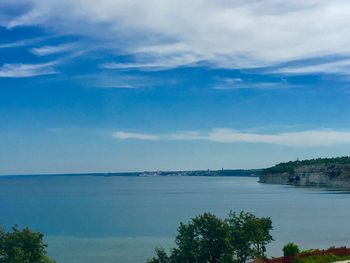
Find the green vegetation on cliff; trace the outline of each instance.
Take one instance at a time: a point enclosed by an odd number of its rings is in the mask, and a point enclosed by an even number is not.
[[[342,165],[349,164],[350,166],[350,157],[348,156],[343,156],[345,157],[327,158],[321,158],[305,160],[290,161],[288,162],[280,163],[272,167],[268,168],[262,170],[262,174],[284,173],[286,173],[293,174],[296,168],[306,165],[334,165],[338,164]]]

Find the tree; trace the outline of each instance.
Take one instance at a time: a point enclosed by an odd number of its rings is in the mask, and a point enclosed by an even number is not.
[[[270,234],[270,230],[272,230],[272,222],[270,218],[266,217],[259,218],[252,214],[243,211],[238,215],[231,211],[227,220],[226,220],[230,226],[231,232],[231,237],[233,249],[235,253],[236,257],[238,263],[243,263],[250,259],[257,258],[264,258],[266,250],[266,245],[274,240]]]
[[[156,257],[153,258],[147,261],[149,263],[166,263],[170,262],[170,258],[169,257],[163,248],[157,248],[155,249]]]
[[[292,242],[287,243],[282,249],[283,251],[284,256],[294,256],[298,254],[299,254],[300,251],[298,246]]]
[[[181,223],[178,232],[175,242],[177,244],[177,248],[173,250],[173,259],[177,262],[206,262],[210,263],[227,262],[230,257],[231,251],[228,232],[228,225],[222,220],[210,213],[205,213],[196,217],[188,224]]]
[[[272,223],[270,218],[256,218],[253,214],[241,212],[239,215],[231,212],[228,218],[223,220],[210,213],[207,213],[194,217],[188,224],[180,223],[175,241],[176,246],[168,256],[164,249],[156,249],[156,256],[148,261],[148,263],[226,263],[230,263],[234,262],[243,263],[250,259],[258,257],[263,257],[266,250],[266,245],[273,240],[269,232],[272,228]]]
[[[55,263],[52,259],[48,258],[46,254],[46,245],[43,241],[43,234],[36,232],[32,232],[29,228],[19,229],[17,225],[12,228],[12,232],[5,232],[4,230],[0,230],[0,263]]]
[[[4,262],[2,260],[2,259],[4,255],[4,244],[5,236],[6,234],[4,230],[0,227],[0,263]]]

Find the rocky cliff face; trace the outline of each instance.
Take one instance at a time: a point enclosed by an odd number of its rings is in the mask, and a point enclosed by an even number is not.
[[[337,187],[350,188],[350,165],[332,164],[334,165],[324,165],[321,164],[317,165],[306,165],[300,166],[295,168],[293,172],[275,173],[263,173],[258,180],[262,183],[283,184],[288,184],[304,186],[322,186]]]

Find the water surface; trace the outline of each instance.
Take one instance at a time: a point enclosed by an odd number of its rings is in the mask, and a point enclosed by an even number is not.
[[[350,196],[348,192],[323,189],[261,184],[257,183],[257,178],[239,177],[134,177],[62,176],[47,177],[26,177],[0,178],[0,224],[8,228],[16,223],[43,232],[49,245],[49,254],[60,263],[110,263],[115,262],[132,263],[143,262],[153,254],[153,247],[161,245],[167,248],[171,247],[179,221],[188,221],[192,216],[208,211],[223,217],[231,210],[238,212],[242,210],[253,212],[260,216],[271,216],[274,228],[273,235],[276,241],[269,247],[269,255],[280,255],[282,246],[291,240],[304,248],[324,248],[334,245],[350,245]]]

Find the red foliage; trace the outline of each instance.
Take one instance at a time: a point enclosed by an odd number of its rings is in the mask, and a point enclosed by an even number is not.
[[[340,247],[338,248],[334,248],[326,250],[319,250],[307,253],[302,253],[298,255],[296,257],[303,258],[315,256],[319,256],[331,254],[338,256],[350,256],[350,248],[344,247]],[[283,257],[268,259],[263,262],[265,263],[291,263],[294,257],[295,256],[286,256],[288,257]]]

